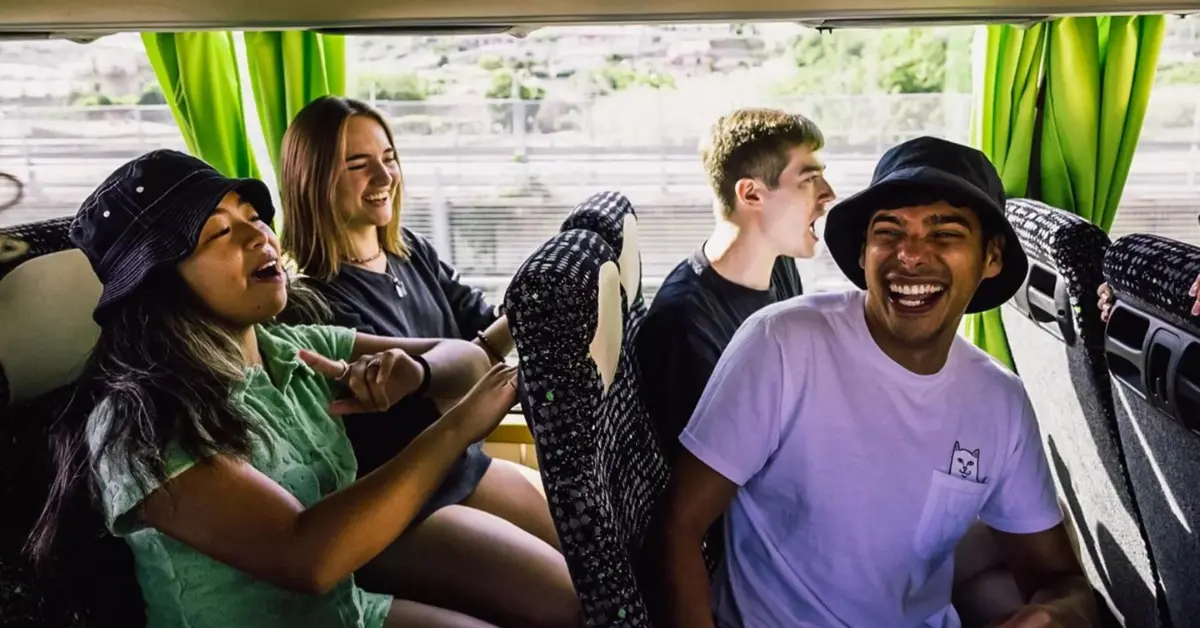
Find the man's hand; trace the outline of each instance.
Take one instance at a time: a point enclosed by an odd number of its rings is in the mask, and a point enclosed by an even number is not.
[[[1060,610],[1052,606],[1035,604],[1023,607],[1013,614],[989,624],[988,628],[1090,628],[1090,624],[1085,620],[1077,616]]]
[[[390,349],[379,353],[364,355],[350,364],[343,361],[335,361],[314,352],[306,350],[299,351],[301,359],[320,374],[344,384],[354,396],[334,401],[329,408],[330,415],[341,415],[384,411],[419,388],[425,375],[424,369],[412,356],[400,349]]]

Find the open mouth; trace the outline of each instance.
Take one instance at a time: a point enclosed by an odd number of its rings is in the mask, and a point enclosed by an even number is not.
[[[895,309],[902,313],[915,315],[927,313],[939,302],[946,292],[945,286],[934,283],[911,284],[891,283],[889,287],[889,299]]]
[[[378,192],[369,194],[363,196],[363,201],[370,205],[379,206],[386,205],[390,199],[390,193],[386,191],[382,192]]]
[[[272,282],[283,280],[284,272],[281,264],[278,258],[273,258],[261,266],[251,273],[252,280]]]

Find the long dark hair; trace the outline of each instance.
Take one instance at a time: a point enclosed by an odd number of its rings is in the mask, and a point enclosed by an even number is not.
[[[47,502],[29,537],[27,549],[39,564],[50,555],[64,508],[77,497],[87,496],[98,504],[99,489],[91,474],[93,460],[105,458],[131,471],[145,489],[148,479],[158,484],[166,483],[165,455],[169,445],[197,460],[219,454],[248,458],[261,427],[254,424],[231,402],[230,392],[243,377],[245,367],[239,338],[204,307],[171,267],[152,276],[138,291],[103,314],[100,336],[69,405],[49,429],[53,463],[51,486]],[[323,323],[331,318],[328,306],[315,292],[292,280],[288,286],[288,308],[271,325],[281,320]],[[108,427],[94,452],[88,449],[88,424],[92,411],[102,401],[110,411]]]

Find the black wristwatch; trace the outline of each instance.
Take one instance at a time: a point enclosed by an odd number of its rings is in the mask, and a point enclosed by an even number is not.
[[[431,368],[427,361],[423,356],[416,354],[410,354],[414,361],[421,365],[422,369],[422,379],[417,389],[416,388],[410,396],[421,397],[425,395],[430,389],[432,376]]]

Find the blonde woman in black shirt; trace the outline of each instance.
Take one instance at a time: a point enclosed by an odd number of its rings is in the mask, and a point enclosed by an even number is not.
[[[426,239],[401,226],[402,179],[394,138],[384,118],[366,103],[348,98],[326,96],[313,101],[297,115],[284,136],[282,154],[283,249],[310,283],[330,301],[337,323],[383,336],[468,339],[482,346],[496,363],[502,361],[514,346],[506,322],[480,291],[462,284],[458,275]],[[364,587],[457,610],[505,626],[577,626],[581,623],[578,604],[544,496],[514,464],[490,459],[478,442],[466,451],[405,535],[358,574]],[[439,418],[443,405],[413,394],[384,413],[357,416],[345,423],[363,476],[382,464]]]

